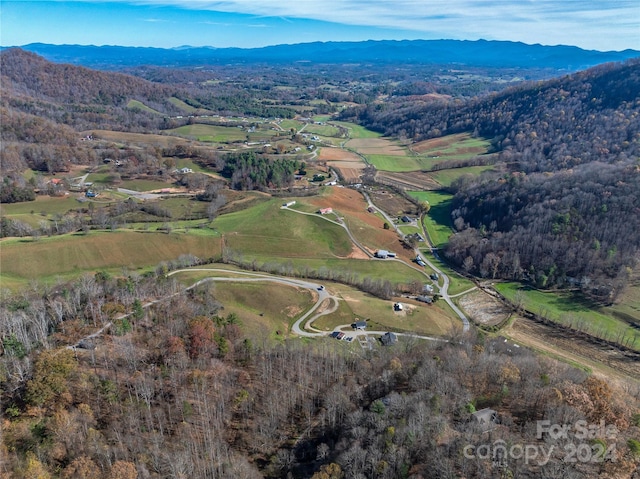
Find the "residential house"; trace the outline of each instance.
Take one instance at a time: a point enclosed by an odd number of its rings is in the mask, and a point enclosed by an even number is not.
[[[397,335],[392,332],[386,332],[380,339],[380,340],[384,346],[390,346],[396,343],[397,341]]]

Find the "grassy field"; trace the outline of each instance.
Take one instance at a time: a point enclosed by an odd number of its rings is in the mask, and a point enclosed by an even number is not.
[[[516,295],[521,295],[524,308],[552,320],[590,333],[597,336],[616,341],[623,336],[635,337],[635,349],[640,349],[640,332],[622,321],[606,313],[608,308],[601,308],[579,295],[568,292],[549,292],[536,290],[518,283],[506,282],[496,284],[495,287],[499,292],[512,301],[516,299]]]
[[[490,147],[490,141],[479,138],[474,138],[469,134],[455,134],[414,144],[409,151],[405,151],[397,144],[393,149],[393,153],[384,150],[391,148],[394,143],[389,141],[387,146],[380,145],[379,151],[369,146],[358,147],[356,143],[350,142],[347,146],[351,147],[366,156],[369,162],[375,166],[378,170],[394,172],[403,172],[429,170],[436,164],[445,163],[452,160],[465,160],[479,155],[486,154]],[[439,174],[444,185],[448,185],[457,177],[455,173],[446,174],[442,170]]]
[[[482,172],[492,170],[493,166],[491,165],[486,165],[482,166],[478,166],[459,168],[454,168],[430,173],[430,176],[440,184],[446,187],[450,186],[455,180],[465,175],[471,175],[476,176],[482,173]]]
[[[171,186],[169,183],[162,181],[147,180],[141,179],[136,180],[126,180],[119,184],[118,183],[118,187],[132,190],[140,192],[144,192],[162,189],[167,188]]]
[[[62,214],[72,209],[76,209],[82,206],[73,196],[59,197],[37,196],[35,201],[15,203],[11,204],[0,204],[0,215],[22,220],[19,216],[24,215],[49,215]]]
[[[349,137],[353,139],[358,138],[378,138],[382,136],[382,134],[365,128],[359,125],[347,122],[339,121],[332,121],[333,124],[339,125],[349,130]]]
[[[425,168],[421,162],[420,157],[404,156],[398,156],[371,154],[367,154],[366,157],[369,162],[375,166],[378,170],[396,172],[404,172],[421,170]]]
[[[127,105],[127,108],[133,110],[140,110],[160,115],[163,115],[163,113],[149,107],[141,102],[137,100],[130,100]]]
[[[338,128],[334,126],[328,125],[320,125],[310,124],[304,129],[304,133],[308,133],[328,137],[340,137],[340,132]]]
[[[373,330],[405,331],[428,335],[444,335],[452,328],[456,321],[448,309],[444,310],[435,305],[426,305],[418,303],[402,301],[408,306],[402,314],[393,311],[393,300],[383,300],[341,284],[330,284],[326,287],[332,292],[337,292],[341,298],[338,310],[333,314],[321,317],[314,322],[313,326],[321,330],[330,331],[338,326],[351,323],[357,320],[364,319],[368,320],[368,329]]]
[[[351,252],[351,244],[347,234],[341,227],[330,223],[319,217],[295,214],[279,209],[283,201],[271,200],[256,206],[222,216],[215,220],[214,225],[225,237],[225,244],[233,250],[258,257],[267,256],[274,256],[282,258],[309,258],[345,256]]]
[[[177,98],[173,97],[169,99],[169,102],[184,112],[188,114],[192,114],[197,112],[201,110],[192,106]]]
[[[214,289],[214,297],[225,307],[221,314],[225,316],[234,312],[239,318],[241,328],[247,332],[261,329],[273,336],[278,330],[282,333],[289,332],[292,325],[298,317],[310,308],[315,302],[312,292],[307,289],[266,282],[257,283],[241,282],[236,283],[222,282],[214,282],[210,283]]]
[[[200,141],[223,143],[246,140],[247,132],[243,129],[235,127],[229,127],[200,124],[194,124],[192,125],[186,125],[167,131],[174,134],[195,138]],[[255,136],[257,133],[253,133]]]
[[[0,249],[1,278],[3,283],[5,275],[14,282],[21,282],[25,285],[31,280],[36,279],[43,282],[54,281],[58,275],[72,274],[76,275],[101,269],[122,268],[137,269],[156,265],[163,261],[176,259],[183,254],[191,254],[204,258],[221,255],[220,239],[202,235],[133,232],[129,231],[115,231],[113,232],[91,232],[87,234],[74,234],[42,238],[37,241],[18,239],[3,240]]]
[[[448,238],[453,232],[450,215],[451,211],[451,201],[454,195],[437,191],[408,191],[407,193],[421,201],[428,201],[431,206],[429,212],[425,217],[425,227],[429,236],[435,247],[442,247],[448,242]]]

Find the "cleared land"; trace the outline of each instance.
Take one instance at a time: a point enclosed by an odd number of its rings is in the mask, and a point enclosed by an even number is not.
[[[112,232],[91,232],[87,234],[75,234],[43,238],[37,241],[13,239],[2,241],[0,251],[0,262],[2,269],[0,277],[22,282],[26,285],[29,280],[49,281],[54,280],[59,275],[75,275],[105,269],[123,268],[138,269],[157,265],[163,261],[175,259],[184,254],[191,254],[203,258],[208,258],[221,255],[220,238],[199,235],[134,232],[121,230]]]
[[[399,145],[395,142],[386,138],[355,138],[348,141],[345,145],[349,149],[355,150],[365,155],[377,155],[400,156],[405,156],[407,152],[405,148]]]
[[[247,140],[248,134],[252,138],[272,138],[272,132],[258,130],[249,134],[248,133],[245,129],[231,126],[219,126],[203,124],[184,125],[183,126],[167,131],[171,133],[196,139],[203,142],[225,143],[234,142],[239,142]]]
[[[622,343],[640,351],[640,332],[624,321],[598,311],[600,308],[579,295],[568,292],[553,292],[536,290],[518,283],[505,283],[496,283],[495,288],[511,301],[516,301],[517,294],[521,299],[523,308],[551,320],[605,339]]]
[[[501,302],[492,296],[480,290],[477,290],[470,293],[466,294],[459,298],[458,302],[459,306],[463,309],[474,322],[483,326],[488,327],[499,325],[507,319],[511,313],[511,309],[506,306]]]
[[[454,195],[437,191],[431,191],[427,192],[421,191],[407,191],[407,193],[421,201],[427,201],[430,205],[430,209],[425,217],[424,224],[430,239],[435,247],[441,248],[448,242],[448,238],[453,232],[450,214],[451,214],[451,201]]]
[[[369,330],[381,330],[402,331],[427,335],[445,335],[454,327],[456,321],[448,309],[442,309],[437,305],[428,305],[403,298],[395,298],[391,300],[383,300],[349,287],[338,284],[330,284],[329,288],[339,294],[341,298],[338,310],[332,314],[318,318],[313,324],[317,329],[329,331],[340,325],[350,324],[358,320],[367,320]],[[393,310],[394,301],[401,301],[405,307],[404,314],[399,314]]]
[[[627,383],[630,377],[638,384],[640,384],[640,358],[638,354],[630,353],[624,353],[607,345],[585,341],[580,335],[560,331],[556,328],[529,320],[524,318],[518,317],[510,326],[501,333],[528,347],[550,356],[575,365],[586,366],[593,371],[610,379],[617,379]]]
[[[248,332],[263,331],[269,335],[278,336],[277,331],[281,334],[288,333],[292,324],[298,317],[312,306],[317,298],[307,289],[266,282],[259,283],[241,282],[236,283],[222,282],[212,282],[207,285],[214,289],[214,297],[225,307],[221,313],[224,317],[230,313],[235,313],[239,318],[241,328]]]

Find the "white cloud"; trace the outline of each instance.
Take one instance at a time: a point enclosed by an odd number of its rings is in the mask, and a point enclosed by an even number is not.
[[[343,24],[408,30],[423,33],[425,38],[503,39],[532,43],[577,45],[586,48],[606,49],[606,45],[626,45],[630,48],[640,48],[640,2],[636,0],[408,0],[298,0],[289,2],[275,0],[110,0],[139,5],[170,5],[192,10],[207,10],[232,13],[242,13],[258,16],[321,20]]]

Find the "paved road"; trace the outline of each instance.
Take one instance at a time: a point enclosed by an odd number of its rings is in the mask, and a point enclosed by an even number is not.
[[[470,327],[470,324],[468,319],[452,300],[448,293],[450,282],[449,278],[438,267],[422,254],[418,248],[414,248],[414,252],[418,258],[419,257],[434,271],[443,279],[443,284],[441,287],[438,281],[437,285],[441,298],[446,302],[461,320],[463,324],[463,331],[468,331]],[[398,226],[393,221],[385,212],[374,204],[367,193],[363,191],[362,193],[367,201],[368,205],[381,214],[390,225],[395,229],[398,234],[402,236]],[[440,260],[433,248],[430,242],[430,240],[423,227],[421,226],[423,236],[426,238],[433,253],[435,258]],[[420,270],[424,275],[428,277],[427,273],[423,270]],[[420,225],[422,225],[422,221],[419,221]]]

